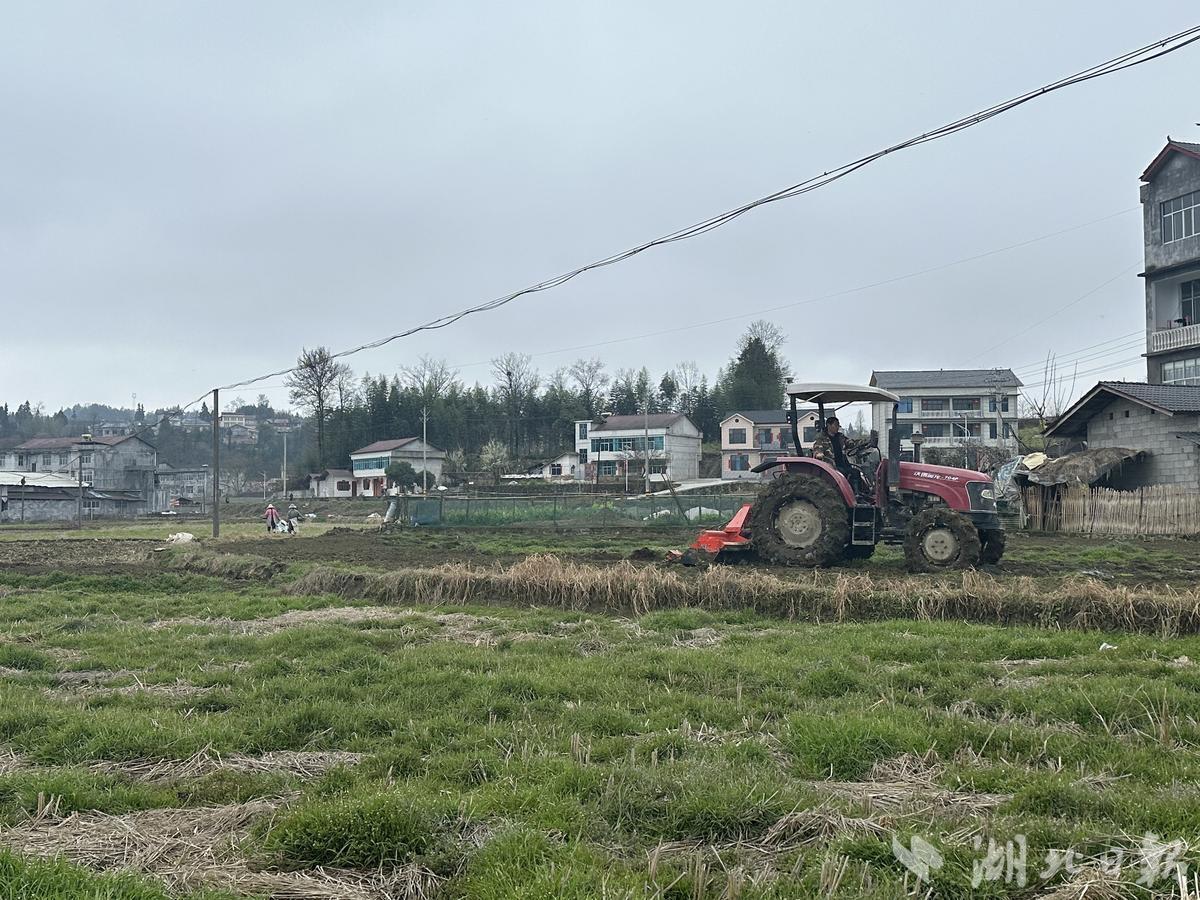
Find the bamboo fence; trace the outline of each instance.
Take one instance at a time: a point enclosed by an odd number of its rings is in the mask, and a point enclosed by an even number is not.
[[[1062,485],[1050,487],[1031,485],[1023,490],[1023,505],[1030,527],[1036,530],[1108,535],[1191,535],[1200,533],[1200,492],[1173,485],[1153,485],[1129,491],[1083,485]]]

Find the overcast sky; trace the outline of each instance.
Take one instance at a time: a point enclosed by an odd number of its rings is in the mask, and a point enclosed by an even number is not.
[[[76,402],[183,404],[209,388],[289,365],[303,345],[343,349],[523,286],[738,204],[1195,23],[1196,4],[1005,3],[533,3],[8,3],[0,38],[0,292],[0,402],[41,401],[50,410]],[[486,359],[507,351],[530,353],[544,372],[594,353],[615,367],[648,365],[655,373],[690,358],[711,375],[729,358],[736,335],[761,310],[841,292],[1092,222],[1060,236],[929,274],[767,313],[790,336],[785,352],[798,379],[866,381],[872,369],[1010,365],[1035,382],[1047,351],[1078,357],[1090,345],[1139,331],[1143,321],[1138,175],[1170,135],[1195,141],[1200,44],[1156,62],[1052,95],[960,135],[889,158],[822,191],[762,209],[700,239],[663,248],[439,332],[400,341],[349,359],[356,372],[393,372],[423,353],[448,359],[467,381],[490,380]],[[1145,376],[1135,347],[1079,364],[1110,369],[1080,378]],[[630,341],[627,337],[731,317],[744,318]],[[282,402],[287,392],[276,378],[262,391]],[[1091,295],[1023,334],[1027,327],[1093,290]]]

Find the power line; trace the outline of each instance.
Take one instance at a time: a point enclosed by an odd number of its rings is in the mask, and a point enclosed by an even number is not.
[[[978,125],[1024,104],[1059,90],[1143,64],[1177,51],[1200,39],[1200,24],[1188,29],[966,116],[815,176],[694,224],[489,301],[429,321],[385,337],[333,354],[333,358],[343,358],[420,332],[445,328],[471,315],[496,309],[520,297],[557,287],[589,271],[616,264],[653,248],[694,238],[720,227],[759,207],[814,191],[869,165],[888,155],[941,139]],[[232,390],[296,371],[294,366],[223,386],[219,390]]]
[[[1134,269],[1140,266],[1141,262],[1136,262],[1132,265],[1126,267],[1116,274],[1072,300],[1058,307],[1049,314],[1006,338],[982,351],[971,359],[974,361],[1009,342],[1031,331],[1070,308],[1076,305],[1121,278]]]
[[[1053,356],[1053,359],[1060,361],[1065,358],[1069,359],[1080,353],[1111,344],[1130,342],[1130,338],[1137,338],[1139,344],[1144,332],[1138,330],[1084,347],[1069,351],[1060,356]],[[1041,359],[1017,366],[1009,367],[1016,373],[1041,368],[1046,364],[1046,357]]]
[[[1081,376],[1092,375],[1124,367],[1142,361],[1143,357],[1136,356],[1115,362],[1105,364],[1094,368],[1078,371],[1073,370],[1069,373],[1071,378],[1075,379]],[[1067,377],[1067,373],[1053,378],[1025,385],[1024,389],[1040,387],[1062,381]]]
[[[896,283],[947,269],[1017,249],[1104,222],[1139,209],[1139,207],[1131,207],[1082,223],[1022,241],[907,273],[825,294],[711,320],[591,343],[531,354],[534,358],[590,349],[718,325],[805,305],[812,304]],[[490,364],[490,359],[456,365],[452,367],[458,369]]]
[[[1049,365],[1057,368],[1074,363],[1088,362],[1116,354],[1123,353],[1142,345],[1145,337],[1140,336],[1131,341],[1126,341],[1106,349],[1084,354],[1059,356],[1055,355],[1050,355],[1037,364],[1019,370],[1013,369],[1015,374],[1025,374],[1035,375],[1044,370]]]

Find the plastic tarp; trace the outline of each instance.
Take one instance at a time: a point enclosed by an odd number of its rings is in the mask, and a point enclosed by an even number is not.
[[[1139,461],[1145,457],[1145,451],[1127,448],[1096,448],[1065,455],[1054,459],[1049,459],[1032,469],[1021,462],[1013,472],[1013,478],[1020,484],[1034,484],[1046,486],[1095,483],[1126,463]]]

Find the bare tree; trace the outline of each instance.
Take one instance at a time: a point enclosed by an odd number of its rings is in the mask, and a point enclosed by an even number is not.
[[[426,402],[444,397],[462,387],[456,370],[452,369],[444,359],[436,359],[423,355],[416,364],[400,369],[405,386],[419,393]]]
[[[499,401],[504,404],[509,420],[509,447],[513,457],[519,457],[519,424],[521,415],[525,412],[531,397],[536,394],[540,381],[539,373],[533,368],[530,356],[525,354],[509,353],[491,360],[493,374],[497,381],[496,394]]]
[[[1022,397],[1027,412],[1038,419],[1043,429],[1065,411],[1074,393],[1078,364],[1074,366],[1069,374],[1059,371],[1056,359],[1052,354],[1048,354],[1044,367],[1041,381],[1029,386],[1030,390],[1024,391]]]
[[[770,353],[778,354],[786,340],[786,335],[780,327],[766,320],[754,320],[748,327],[739,342],[739,350],[743,349],[747,343],[756,338],[761,341]]]
[[[609,376],[604,372],[604,363],[598,358],[576,360],[569,368],[568,372],[578,388],[582,402],[589,417],[594,419],[604,397],[604,393],[610,382]]]
[[[316,422],[319,463],[325,464],[324,440],[325,422],[332,393],[339,381],[349,374],[349,367],[336,361],[326,347],[318,347],[311,350],[303,349],[297,361],[297,366],[285,379],[291,400],[312,413]]]

